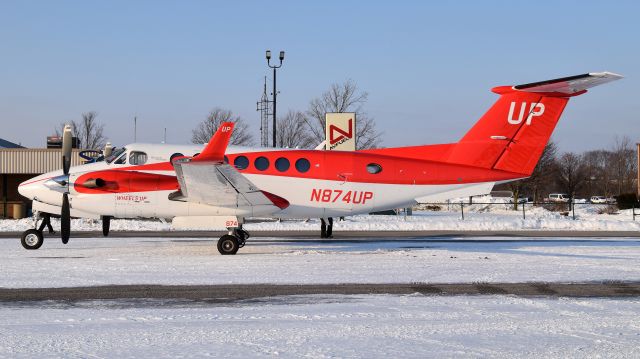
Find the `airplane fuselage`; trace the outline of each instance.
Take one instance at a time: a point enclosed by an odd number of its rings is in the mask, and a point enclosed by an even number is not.
[[[522,176],[514,173],[434,161],[397,157],[377,153],[312,150],[273,149],[229,147],[225,159],[258,188],[285,199],[287,203],[260,207],[239,205],[218,207],[208,204],[170,200],[169,195],[179,189],[175,171],[169,159],[173,154],[193,156],[202,150],[202,146],[188,146],[131,144],[120,156],[109,163],[104,161],[70,168],[69,176],[72,212],[77,216],[110,216],[118,218],[172,218],[178,216],[272,216],[281,218],[330,217],[359,214],[413,205],[419,199],[424,202],[487,193],[496,181],[511,180]],[[47,189],[47,182],[63,173],[58,171],[42,175],[22,184],[19,190],[27,197],[49,205],[61,206],[62,193]],[[97,178],[104,180],[107,184],[99,189],[83,185]],[[145,162],[139,163],[141,154],[144,154]]]

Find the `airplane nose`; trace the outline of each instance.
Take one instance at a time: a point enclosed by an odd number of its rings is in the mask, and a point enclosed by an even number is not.
[[[23,196],[33,200],[36,198],[42,200],[49,196],[51,189],[55,189],[58,187],[66,186],[66,181],[63,185],[57,182],[63,180],[68,180],[68,178],[59,179],[58,177],[53,177],[58,173],[48,173],[33,178],[23,182],[19,184],[18,188],[18,192]],[[52,184],[48,184],[51,180],[56,181]]]
[[[36,195],[38,191],[38,188],[42,188],[43,186],[41,182],[42,181],[35,181],[32,179],[23,182],[19,184],[18,188],[18,192],[23,196],[31,200],[33,200]]]

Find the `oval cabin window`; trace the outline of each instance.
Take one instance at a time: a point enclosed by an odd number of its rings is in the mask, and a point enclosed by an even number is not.
[[[295,164],[296,169],[300,172],[303,173],[307,172],[310,168],[310,163],[307,159],[303,158],[301,158],[297,160]]]
[[[247,157],[245,156],[239,156],[234,159],[234,166],[239,170],[243,170],[247,168],[249,164],[249,161]]]
[[[256,158],[254,162],[254,166],[259,170],[262,171],[266,170],[269,166],[269,160],[265,157],[261,157],[263,156]]]
[[[278,171],[283,172],[287,171],[289,169],[290,165],[290,163],[288,159],[286,158],[280,157],[282,158],[278,158],[275,162],[275,166]]]
[[[381,172],[382,171],[382,167],[378,164],[374,163],[371,163],[366,166],[366,168],[368,173],[373,174],[377,174]]]

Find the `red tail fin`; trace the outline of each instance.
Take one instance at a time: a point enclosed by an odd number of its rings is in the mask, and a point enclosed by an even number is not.
[[[207,145],[201,153],[193,158],[192,162],[210,161],[223,162],[224,155],[234,128],[234,122],[223,122],[219,127],[215,134],[211,138]]]
[[[533,170],[560,117],[568,101],[567,97],[550,97],[532,93],[512,91],[503,93],[500,98],[464,137],[455,146],[449,158],[450,162],[470,165],[479,167],[490,168],[529,175]]]
[[[587,88],[622,78],[618,75],[606,72],[587,74],[523,85],[497,87],[492,90],[502,96],[476,124],[453,148],[447,160],[450,162],[500,170],[521,174],[525,177],[530,175],[535,167],[570,97],[585,93]]]

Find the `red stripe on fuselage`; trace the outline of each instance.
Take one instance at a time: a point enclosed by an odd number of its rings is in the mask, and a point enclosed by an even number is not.
[[[434,185],[459,184],[498,181],[518,178],[523,176],[515,173],[455,164],[361,152],[302,150],[284,150],[280,151],[251,152],[226,154],[231,165],[241,155],[249,160],[248,168],[238,170],[244,174],[262,175],[361,183],[399,184],[412,185]],[[104,170],[83,174],[76,182],[76,190],[81,193],[130,192],[138,192],[160,190],[178,190],[178,183],[175,176],[150,173],[139,171],[172,171],[174,166],[168,162],[148,164]],[[103,188],[86,188],[81,185],[90,178],[100,178],[109,183]],[[296,160],[305,159],[309,161],[310,169],[303,173],[296,168]],[[275,161],[282,158],[288,160],[290,167],[281,171],[276,168]],[[266,158],[269,163],[265,170],[256,169],[255,162],[260,157]],[[367,169],[369,165],[378,165],[382,170],[377,173],[370,173]]]
[[[429,185],[470,183],[496,181],[519,178],[523,175],[483,168],[434,161],[359,152],[303,150],[285,150],[281,151],[252,152],[227,154],[230,163],[233,164],[239,156],[246,156],[249,161],[249,167],[238,171],[244,174],[251,174],[352,182],[361,183],[404,184]],[[300,159],[307,159],[310,164],[310,169],[303,173],[296,169],[296,162]],[[268,159],[269,165],[265,170],[258,170],[255,165],[259,156]],[[289,161],[288,169],[281,171],[276,168],[275,161],[283,157]],[[369,165],[378,165],[382,170],[377,173],[370,173],[367,169]]]

